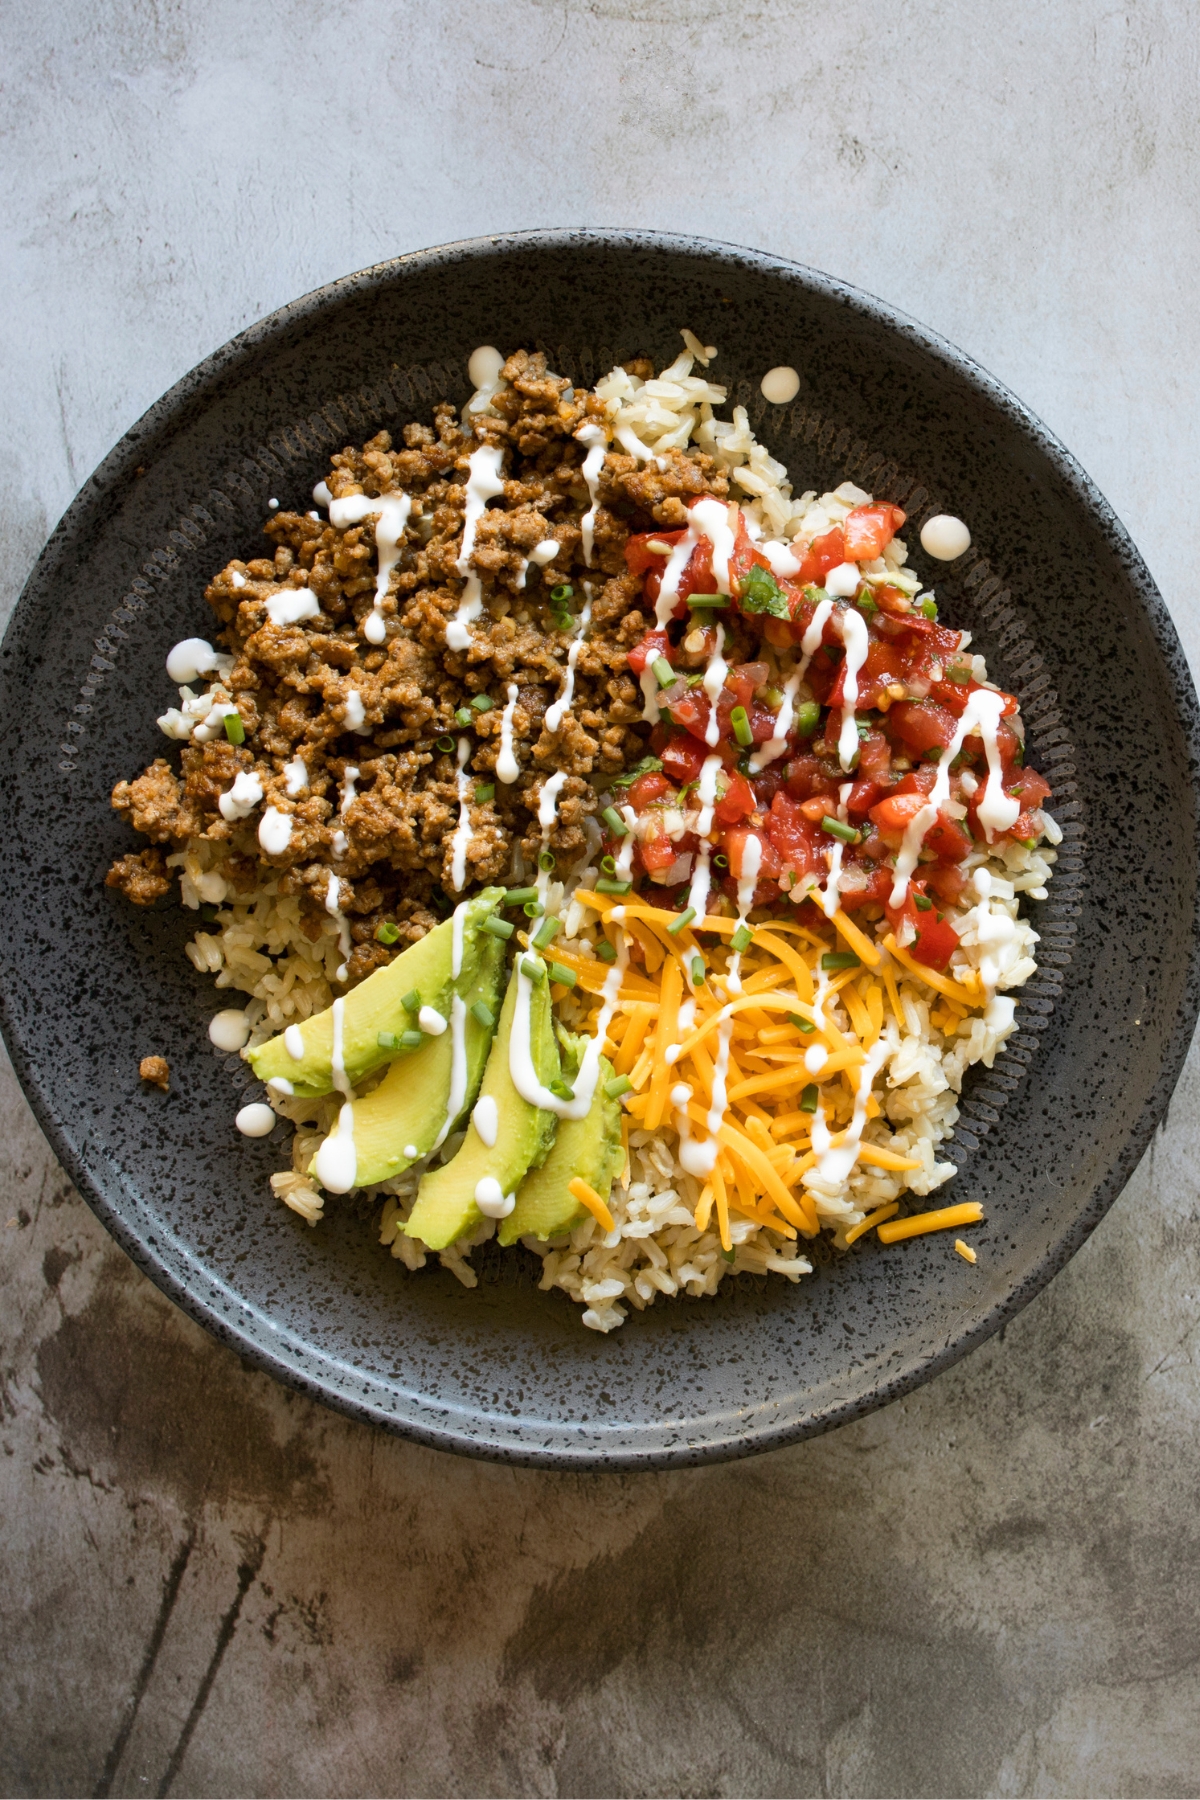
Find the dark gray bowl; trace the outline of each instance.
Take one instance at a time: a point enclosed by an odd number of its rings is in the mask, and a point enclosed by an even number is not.
[[[127,1253],[177,1302],[245,1356],[345,1411],[445,1449],[553,1466],[659,1466],[749,1454],[823,1430],[880,1405],[958,1359],[1024,1305],[1078,1248],[1127,1180],[1165,1109],[1190,1040],[1197,1008],[1197,704],[1178,639],[1146,569],[1113,513],[1069,455],[1015,399],[953,348],[885,306],[805,268],[705,241],[565,231],[477,241],[411,256],[345,279],[282,310],[209,358],[149,411],[90,479],[45,548],[3,642],[3,1029],[25,1089],[59,1158]],[[1022,695],[1034,761],[1049,773],[1066,841],[1049,902],[1032,910],[1044,940],[1039,977],[1022,992],[1021,1031],[993,1073],[975,1072],[952,1151],[962,1171],[943,1196],[985,1201],[976,1269],[957,1258],[945,1236],[823,1260],[801,1286],[741,1277],[714,1301],[660,1303],[606,1339],[582,1329],[566,1297],[538,1292],[532,1258],[484,1254],[474,1292],[437,1268],[412,1277],[377,1248],[366,1217],[345,1207],[314,1232],[278,1206],[266,1187],[280,1144],[240,1140],[231,1123],[245,1065],[210,1048],[205,1029],[218,997],[181,954],[196,916],[131,908],[100,885],[109,860],[131,844],[107,806],[110,787],[164,750],[154,714],[173,698],[162,665],[174,640],[209,628],[202,586],[231,555],[253,554],[270,497],[301,506],[332,449],[466,396],[465,359],[479,342],[547,347],[558,370],[586,381],[636,351],[669,361],[684,323],[721,349],[716,368],[801,489],[852,477],[916,515],[947,509],[971,522],[975,548],[948,570],[929,567],[949,621],[972,628],[996,678]],[[778,362],[798,366],[804,385],[790,409],[766,408],[757,381]],[[169,1098],[138,1083],[138,1058],[155,1050],[171,1060]]]

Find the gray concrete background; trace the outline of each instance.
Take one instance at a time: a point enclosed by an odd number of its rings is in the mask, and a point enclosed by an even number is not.
[[[1194,1794],[1200,1786],[1196,1131],[1200,1069],[1194,1056],[1154,1147],[1093,1241],[1005,1335],[905,1402],[822,1440],[724,1469],[637,1478],[555,1476],[475,1465],[397,1443],[290,1396],[208,1340],[126,1264],[56,1166],[10,1076],[3,1085],[0,1787],[33,1794]],[[0,12],[3,606],[10,606],[46,533],[110,443],[180,374],[250,320],[323,281],[396,252],[499,228],[585,223],[696,231],[803,259],[886,297],[961,345],[1036,408],[1097,479],[1147,556],[1195,662],[1200,656],[1194,577],[1200,345],[1196,14],[1181,0],[1127,5],[754,0],[334,0],[11,0]]]

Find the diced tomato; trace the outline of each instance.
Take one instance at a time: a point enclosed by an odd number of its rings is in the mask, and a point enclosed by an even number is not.
[[[927,803],[928,796],[919,792],[894,793],[879,802],[870,809],[871,820],[886,840],[898,843],[913,820]]]
[[[639,813],[672,791],[672,783],[665,774],[654,771],[649,771],[636,779],[628,789],[627,802]]]
[[[640,841],[639,848],[640,857],[647,872],[651,874],[658,873],[670,867],[677,855],[676,846],[664,831],[657,831]]]
[[[630,670],[639,677],[648,665],[660,656],[668,655],[670,645],[666,631],[655,630],[646,634],[644,638],[628,652],[627,660]]]
[[[895,704],[886,716],[890,736],[898,739],[909,748],[922,753],[934,747],[947,748],[952,741],[957,731],[957,718],[934,701],[905,701]]]
[[[1006,792],[1021,801],[1023,811],[1031,811],[1040,807],[1042,801],[1050,796],[1052,790],[1049,784],[1039,772],[1033,769],[1022,768],[1014,772],[1013,777],[1006,782]]]
[[[845,554],[844,560],[855,562],[871,561],[880,556],[887,545],[904,524],[906,515],[900,508],[885,502],[859,506],[852,510],[843,523]]]
[[[858,673],[858,707],[863,710],[877,707],[881,693],[892,683],[903,681],[907,672],[904,650],[898,644],[872,639],[865,661]],[[844,662],[828,697],[828,705],[839,706],[844,703]]]
[[[854,911],[869,903],[885,904],[893,886],[893,872],[889,869],[874,869],[870,875],[865,886],[843,888],[840,893],[840,903],[844,911]],[[863,865],[849,865],[859,867]]]
[[[789,868],[799,877],[803,877],[815,866],[818,852],[817,831],[798,803],[782,790],[773,799],[766,827],[769,839],[779,858],[780,869]]]
[[[881,732],[872,730],[860,740],[858,773],[861,778],[883,781],[890,773],[891,747]]]
[[[838,785],[830,773],[827,766],[814,755],[803,755],[790,759],[785,768],[785,780],[789,794],[798,801],[805,801],[821,793],[835,794]]]
[[[929,795],[936,784],[938,771],[936,764],[924,764],[904,775],[892,791],[899,794],[918,793]]]
[[[854,819],[863,817],[879,799],[883,790],[879,782],[872,778],[859,777],[853,784],[846,801],[847,814]]]
[[[959,866],[936,864],[924,866],[923,877],[927,888],[944,901],[953,904],[959,901],[967,885],[965,874]]]
[[[846,560],[845,541],[842,526],[834,526],[830,531],[815,539],[801,561],[801,567],[795,580],[801,586],[808,585],[823,586],[826,574]]]
[[[901,617],[910,613],[912,609],[912,600],[903,590],[888,584],[875,584],[872,588],[872,597],[880,611],[886,615]]]
[[[673,737],[660,753],[664,770],[677,784],[682,785],[697,779],[707,753],[705,746],[690,735],[679,734]]]
[[[756,810],[756,797],[748,779],[736,772],[729,779],[724,793],[714,809],[715,820],[722,825],[734,825],[740,819]]]
[[[743,827],[733,827],[724,833],[723,842],[733,878],[745,879],[746,849],[752,837],[760,845],[760,860],[757,873],[761,879],[772,879],[778,876],[780,866],[777,853],[771,841],[762,833]]]
[[[666,563],[666,552],[652,551],[647,546],[652,542],[674,546],[685,534],[683,530],[632,534],[627,540],[624,553],[629,572],[634,575],[643,574],[653,568],[661,569]]]
[[[949,923],[938,918],[936,907],[931,902],[924,911],[916,904],[918,896],[927,901],[923,881],[910,883],[904,903],[898,909],[885,902],[888,919],[899,941],[909,934],[902,929],[907,922],[917,934],[907,947],[915,959],[936,970],[944,970],[959,942],[958,935]]]
[[[923,847],[934,852],[940,862],[953,865],[960,863],[970,852],[973,846],[971,839],[957,821],[946,817],[944,813],[939,813],[938,818],[925,835]]]

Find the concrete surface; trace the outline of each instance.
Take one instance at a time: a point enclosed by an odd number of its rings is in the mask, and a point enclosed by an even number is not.
[[[58,1171],[10,1077],[3,1093],[0,1785],[7,1794],[1194,1794],[1200,1784],[1196,1132],[1200,1069],[1193,1060],[1155,1147],[1089,1247],[1005,1335],[910,1400],[823,1440],[746,1464],[688,1474],[610,1480],[503,1471],[406,1447],[297,1400],[216,1347],[131,1270]],[[4,588],[9,605],[46,532],[109,443],[180,373],[254,317],[330,277],[398,251],[499,227],[588,222],[702,231],[803,258],[887,297],[961,344],[1037,408],[1095,476],[1141,543],[1191,650],[1200,652],[1200,610],[1193,599],[1199,345],[1195,12],[1180,0],[1114,5],[762,0],[445,0],[426,6],[380,0],[11,0],[1,13]]]

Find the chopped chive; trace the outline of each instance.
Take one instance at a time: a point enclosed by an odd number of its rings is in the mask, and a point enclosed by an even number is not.
[[[853,951],[842,951],[824,953],[820,960],[821,969],[828,972],[840,971],[861,966],[860,958]]]
[[[494,916],[490,916],[482,922],[482,929],[495,937],[506,940],[512,936],[514,928],[512,923]]]
[[[815,1113],[817,1108],[819,1096],[818,1086],[814,1083],[810,1083],[803,1090],[799,1102],[799,1109],[804,1112]]]
[[[879,609],[868,589],[864,588],[858,595],[855,601],[856,606],[869,618],[875,615]]]
[[[694,907],[689,907],[666,927],[669,934],[677,935],[696,918],[696,911]]]
[[[556,859],[552,852],[544,851],[539,854],[538,861],[538,867],[542,872],[547,873],[554,871],[556,864]]]
[[[967,685],[972,678],[971,669],[958,665],[948,670],[947,675],[949,680],[959,685]]]
[[[633,1085],[628,1075],[621,1075],[613,1078],[605,1083],[604,1091],[606,1096],[611,1099],[617,1099],[631,1091]]]
[[[474,716],[468,707],[459,707],[454,714],[456,724],[461,728],[470,728],[474,722]]]
[[[383,945],[390,945],[399,940],[400,932],[396,924],[390,921],[384,921],[377,928],[375,934],[376,940]]]
[[[753,744],[753,737],[746,710],[743,706],[735,706],[730,713],[730,720],[736,740],[741,747],[747,748]]]
[[[557,1097],[569,1101],[574,1099],[574,1089],[560,1078],[553,1078],[549,1084],[549,1091]]]
[[[485,694],[477,694],[470,702],[471,708],[478,713],[485,713],[493,709],[494,703],[490,697]]]
[[[732,1246],[728,1251],[722,1247],[721,1252],[722,1257],[727,1263],[731,1264],[735,1263],[737,1252]]]
[[[730,942],[730,948],[736,953],[740,954],[745,952],[750,946],[753,941],[753,933],[744,923],[739,925],[732,935]]]
[[[595,885],[597,893],[616,895],[626,895],[631,891],[632,883],[628,880],[616,880],[601,876],[597,881]]]
[[[424,1041],[424,1033],[417,1029],[411,1027],[398,1035],[398,1048],[405,1050],[413,1050],[420,1047]]]
[[[600,867],[605,874],[614,875],[617,873],[617,864],[615,858],[610,855],[606,855],[601,860]]]
[[[423,1003],[420,991],[414,988],[401,997],[401,1004],[408,1013],[419,1013]]]
[[[935,602],[931,596],[921,602],[918,609],[926,618],[932,621],[936,621],[938,617],[938,610]]]
[[[245,728],[239,714],[231,713],[224,716],[224,728],[227,739],[231,744],[240,745],[245,742]]]
[[[556,962],[552,962],[549,967],[549,972],[551,980],[568,988],[575,988],[577,980],[575,973]]]
[[[627,836],[630,828],[613,806],[606,807],[601,816],[608,825],[612,833],[619,838]]]
[[[661,655],[655,659],[651,666],[657,682],[660,688],[665,689],[673,685],[676,679],[676,672],[667,659]]]
[[[720,869],[724,869],[728,867],[728,857],[723,853],[719,853],[712,858],[713,866]]]
[[[562,928],[562,919],[547,917],[542,922],[533,935],[531,941],[532,947],[540,950],[548,948]]]
[[[820,707],[815,701],[806,701],[796,708],[793,720],[793,729],[799,736],[810,737],[816,729],[820,719]]]
[[[939,763],[944,753],[943,747],[934,745],[924,752],[924,760],[930,763]]]
[[[496,789],[494,784],[481,784],[475,788],[474,796],[475,804],[482,805],[494,800]]]
[[[687,606],[692,607],[710,609],[719,609],[728,608],[730,604],[729,597],[721,594],[699,594],[693,593],[687,597]]]
[[[616,961],[617,952],[614,946],[606,939],[597,940],[594,948],[596,958],[605,963],[610,964]]]
[[[481,1000],[473,1003],[469,1010],[474,1018],[484,1029],[489,1030],[493,1028],[496,1022],[495,1013]]]
[[[504,902],[505,906],[511,906],[520,905],[537,898],[539,890],[534,886],[510,889],[506,893]]]
[[[393,1050],[399,1048],[399,1036],[391,1031],[385,1030],[377,1033],[377,1043],[380,1048]]]
[[[855,845],[861,842],[862,834],[853,827],[827,814],[821,822],[821,829],[845,843]]]
[[[815,1032],[816,1028],[815,1024],[797,1013],[789,1013],[785,1015],[789,1022],[806,1034],[811,1034]]]
[[[522,957],[519,967],[522,973],[535,982],[540,982],[545,976],[545,965],[539,960],[528,957]]]
[[[539,899],[525,902],[522,909],[526,917],[533,919],[540,918],[545,912],[545,906]]]
[[[573,597],[573,588],[571,584],[560,584],[553,588],[550,595],[551,600],[560,604],[569,600]]]
[[[454,739],[448,735],[444,735],[437,740],[435,746],[438,751],[445,754],[452,753],[455,748]]]
[[[704,984],[706,977],[706,971],[703,956],[697,955],[692,958],[691,967],[691,977],[694,985],[699,986]]]
[[[777,688],[768,686],[761,689],[761,698],[764,704],[776,711],[782,703],[784,697],[782,691]]]
[[[917,909],[922,912],[932,910],[933,902],[927,897],[921,894],[914,892],[914,903]]]

